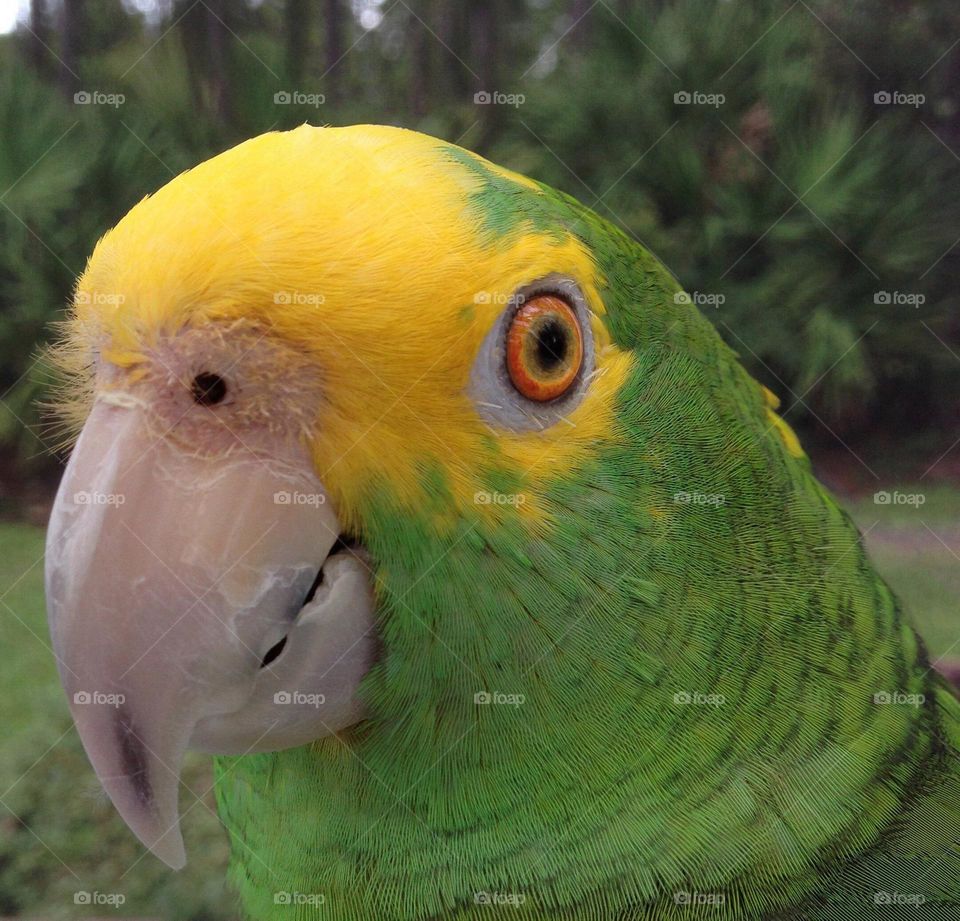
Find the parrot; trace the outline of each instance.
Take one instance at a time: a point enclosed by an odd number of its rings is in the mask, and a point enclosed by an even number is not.
[[[960,920],[960,706],[892,592],[871,564],[856,526],[820,481],[773,392],[754,379],[669,270],[647,248],[574,198],[448,142],[400,127],[307,125],[254,137],[180,174],[136,205],[97,243],[77,283],[53,356],[64,377],[57,406],[72,446],[47,529],[45,583],[52,647],[73,719],[92,767],[124,822],[151,852],[175,870],[186,864],[177,787],[186,750],[212,755],[217,811],[230,842],[229,885],[248,919],[670,921]]]

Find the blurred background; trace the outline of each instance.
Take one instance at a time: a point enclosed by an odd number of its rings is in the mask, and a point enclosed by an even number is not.
[[[42,407],[52,381],[41,355],[94,243],[129,207],[182,170],[254,134],[298,125],[373,122],[402,125],[448,139],[573,194],[659,255],[755,376],[780,396],[817,469],[859,523],[875,561],[925,634],[935,660],[949,668],[960,648],[960,330],[956,278],[960,254],[960,11],[954,0],[553,0],[264,0],[0,0],[0,650],[0,917],[226,919],[236,915],[224,882],[226,843],[212,811],[210,768],[204,759],[191,760],[182,797],[190,865],[176,875],[143,851],[113,814],[81,751],[56,679],[42,601],[42,528],[63,459]]]

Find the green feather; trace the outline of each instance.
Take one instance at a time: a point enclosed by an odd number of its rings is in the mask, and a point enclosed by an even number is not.
[[[217,760],[217,803],[235,844],[232,877],[248,915],[258,919],[682,919],[812,921],[960,918],[960,716],[957,702],[934,678],[922,646],[866,557],[856,528],[771,425],[762,391],[703,317],[673,300],[679,285],[648,252],[572,199],[545,188],[538,194],[492,172],[470,154],[451,148],[449,157],[481,179],[469,208],[491,247],[531,229],[580,239],[592,252],[604,281],[605,322],[617,345],[634,353],[633,371],[618,396],[620,438],[538,496],[555,523],[548,539],[532,540],[516,518],[466,513],[458,528],[440,536],[428,508],[414,515],[395,502],[386,483],[366,500],[364,541],[380,568],[377,582],[382,656],[362,686],[372,717],[350,731],[296,750]],[[482,489],[512,491],[522,479],[490,441]],[[431,468],[425,478],[437,508],[448,500],[444,472]],[[674,501],[684,491],[723,498],[703,507]]]

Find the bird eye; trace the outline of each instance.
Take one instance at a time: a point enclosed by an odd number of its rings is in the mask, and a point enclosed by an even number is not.
[[[559,273],[550,273],[516,289],[485,335],[470,371],[468,390],[480,417],[490,425],[513,432],[543,431],[568,417],[588,392],[596,364],[596,359],[590,310],[581,287],[575,279]]]
[[[225,398],[227,391],[226,381],[220,376],[211,372],[203,371],[196,375],[191,384],[191,394],[195,402],[200,405],[209,406],[218,404]]]
[[[524,302],[511,321],[506,335],[506,363],[511,382],[521,395],[536,402],[546,402],[562,396],[575,381],[582,365],[584,352],[582,330],[576,313],[562,298],[551,294],[540,294],[532,297]]]

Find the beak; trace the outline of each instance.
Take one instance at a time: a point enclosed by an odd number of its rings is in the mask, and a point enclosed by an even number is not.
[[[154,854],[176,869],[187,862],[179,828],[178,791],[181,760],[187,748],[230,754],[281,749],[331,734],[363,718],[356,688],[374,659],[373,594],[365,560],[342,543],[338,518],[301,445],[278,451],[278,456],[199,456],[150,430],[148,412],[132,400],[97,400],[68,464],[51,514],[46,553],[46,595],[53,646],[69,704],[86,752],[106,792],[129,827]]]

